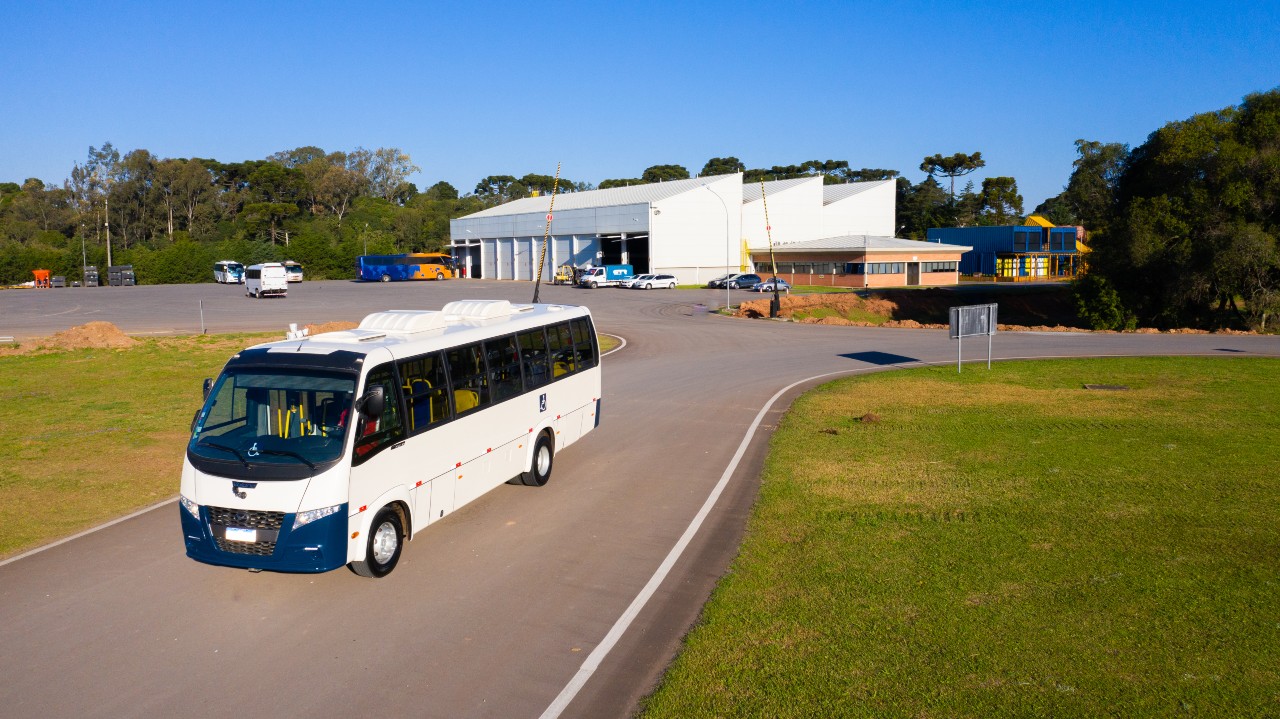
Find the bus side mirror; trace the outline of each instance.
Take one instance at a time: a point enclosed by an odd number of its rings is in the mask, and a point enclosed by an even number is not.
[[[364,395],[358,401],[356,407],[358,412],[367,417],[381,417],[385,408],[385,390],[383,386],[378,385],[368,389]]]
[[[207,399],[212,387],[213,382],[212,378],[205,378],[203,382],[202,389],[202,399]]]

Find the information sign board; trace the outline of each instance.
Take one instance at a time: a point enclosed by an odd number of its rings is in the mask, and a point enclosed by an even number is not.
[[[963,337],[988,335],[988,370],[991,364],[991,337],[997,332],[997,304],[988,304],[967,306],[951,307],[949,312],[950,322],[949,328],[950,338],[958,340],[957,371],[961,369]]]

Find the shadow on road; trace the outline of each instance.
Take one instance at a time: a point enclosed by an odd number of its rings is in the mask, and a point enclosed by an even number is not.
[[[897,365],[911,363],[921,363],[920,359],[890,353],[875,351],[850,353],[838,355],[841,357],[863,362],[870,364],[881,366]]]

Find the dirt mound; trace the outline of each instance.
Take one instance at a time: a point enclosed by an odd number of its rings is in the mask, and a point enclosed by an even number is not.
[[[128,336],[115,325],[109,322],[97,321],[74,327],[38,341],[38,345],[43,349],[50,350],[98,349],[125,349],[137,344],[138,340]]]
[[[315,324],[306,324],[305,328],[311,336],[323,333],[340,331],[353,329],[358,327],[358,323],[352,322],[339,321],[335,322],[330,322]]]
[[[936,328],[949,326],[949,307],[989,303],[999,303],[999,318],[1010,326],[1058,329],[1068,331],[1080,325],[1066,286],[1036,287],[1011,286],[992,288],[975,287],[873,290],[843,293],[786,296],[780,298],[780,316],[808,323],[840,325],[921,328]],[[742,317],[768,317],[770,298],[743,301],[735,315]],[[802,314],[801,319],[793,316],[798,312]]]
[[[949,307],[993,303],[998,305],[999,330],[1029,332],[1087,332],[1091,331],[1076,314],[1075,303],[1066,284],[1047,285],[959,286],[951,288],[890,289],[828,294],[794,295],[780,297],[779,316],[801,323],[843,326],[942,329],[949,327]],[[736,317],[761,318],[769,317],[771,296],[760,299],[743,301],[735,313]],[[1208,334],[1207,330],[1183,328],[1164,330],[1167,334]],[[1159,334],[1161,329],[1140,328],[1133,331],[1140,334]],[[1223,329],[1215,332],[1235,334],[1252,334],[1246,331]]]
[[[864,298],[856,294],[842,294],[790,295],[780,297],[780,316],[792,319],[796,312],[818,309],[830,310],[840,314],[847,314],[853,311],[860,311],[891,318],[899,307],[894,301],[876,296]],[[767,294],[765,299],[743,301],[736,312],[736,316],[753,318],[768,317],[771,299]],[[814,318],[805,318],[806,322],[817,322],[827,324],[856,324],[848,321],[840,322],[822,322]],[[845,319],[840,317],[825,317],[821,320],[832,320]]]

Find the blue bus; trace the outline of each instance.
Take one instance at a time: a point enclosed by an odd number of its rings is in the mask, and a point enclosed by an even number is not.
[[[457,277],[456,260],[450,255],[442,253],[414,253],[393,255],[366,255],[357,257],[357,275],[360,280],[386,282],[404,280],[443,280]]]

